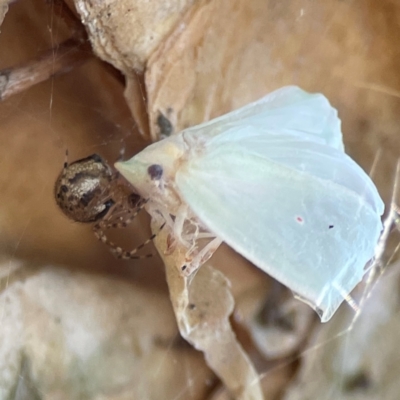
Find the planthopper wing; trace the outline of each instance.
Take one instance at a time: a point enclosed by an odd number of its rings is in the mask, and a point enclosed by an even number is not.
[[[248,126],[253,133],[278,134],[288,134],[331,146],[340,150],[344,151],[340,122],[337,116],[337,111],[330,104],[326,97],[321,94],[310,94],[295,86],[286,86],[275,91],[256,101],[241,108],[199,125],[189,128],[184,131],[194,136],[200,135],[210,137],[215,136],[237,126]]]
[[[277,118],[268,118],[262,125],[262,113],[235,111],[245,117],[235,119],[235,112],[206,124],[181,132],[189,146],[202,136],[207,138],[188,160],[176,173],[175,183],[181,197],[210,230],[247,259],[288,287],[318,312],[323,322],[329,320],[347,295],[363,278],[366,263],[371,259],[382,227],[380,218],[384,207],[376,188],[368,176],[343,150],[339,126],[340,122],[324,97],[317,94],[317,103],[323,101],[322,110],[307,95],[305,108],[300,101],[294,106],[280,99],[285,111],[276,106]],[[218,127],[219,133],[210,134],[209,128],[215,132]],[[298,88],[284,88],[290,92]],[[272,128],[267,124],[273,120]],[[279,123],[281,117],[283,129]],[[207,130],[201,135],[201,129]]]

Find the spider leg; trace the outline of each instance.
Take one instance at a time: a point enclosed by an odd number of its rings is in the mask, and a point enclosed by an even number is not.
[[[68,161],[69,153],[68,149],[66,149],[65,156],[65,158],[63,167],[64,171],[65,171],[65,170],[68,166],[69,165]]]
[[[105,224],[104,229],[117,228],[125,228],[131,223],[144,207],[148,200],[142,199],[137,205],[134,209],[132,209],[126,206],[117,204],[110,208],[109,212],[102,220]]]
[[[120,259],[142,259],[152,257],[152,254],[148,254],[139,256],[135,255],[137,251],[144,247],[156,237],[156,234],[152,234],[148,239],[134,249],[129,251],[122,248],[107,238],[105,230],[112,228],[121,228],[125,227],[134,220],[134,219],[144,206],[145,201],[141,206],[137,208],[135,212],[130,216],[131,210],[122,208],[123,209],[115,209],[105,218],[101,221],[95,224],[93,228],[95,236],[103,243],[107,245],[115,256]],[[165,223],[160,227],[160,231],[164,227]]]

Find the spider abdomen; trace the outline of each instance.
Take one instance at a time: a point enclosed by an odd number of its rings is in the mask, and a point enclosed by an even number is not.
[[[55,186],[55,198],[58,205],[65,215],[75,221],[80,222],[93,222],[97,221],[103,217],[114,203],[109,191],[110,183],[113,178],[113,173],[110,167],[96,153],[86,158],[70,164],[64,167],[57,180]]]

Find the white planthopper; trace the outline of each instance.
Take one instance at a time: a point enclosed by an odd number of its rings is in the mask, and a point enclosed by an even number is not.
[[[187,264],[180,266],[184,274],[189,275],[200,266],[223,241],[264,271],[291,289],[297,296],[315,309],[323,322],[329,320],[352,289],[362,280],[367,262],[372,259],[382,227],[381,221],[384,205],[371,178],[345,153],[337,112],[323,95],[306,93],[298,87],[288,86],[275,91],[255,102],[213,120],[191,128],[151,145],[128,161],[116,163],[116,167],[142,197],[149,199],[146,208],[153,215],[162,215],[173,234],[173,239],[184,244],[188,250]],[[200,251],[196,251],[197,238],[207,236],[214,239]],[[189,231],[188,224],[195,228]]]

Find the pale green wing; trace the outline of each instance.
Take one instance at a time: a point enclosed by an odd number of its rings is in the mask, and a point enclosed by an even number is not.
[[[338,149],[294,137],[269,137],[265,135],[248,134],[239,130],[225,132],[209,141],[201,153],[189,158],[188,164],[177,172],[176,184],[181,196],[203,223],[213,232],[246,258],[295,292],[319,311],[322,321],[330,319],[345,297],[363,277],[365,264],[372,258],[381,229],[380,215],[383,211],[383,204],[372,182],[356,163]]]
[[[252,128],[253,132],[269,134],[288,134],[331,146],[344,152],[340,122],[337,116],[337,112],[330,104],[326,97],[321,94],[310,94],[295,86],[286,86],[268,94],[262,98],[241,108],[202,124],[187,129],[183,131],[194,136],[210,137],[218,135],[231,127],[244,126]]]

